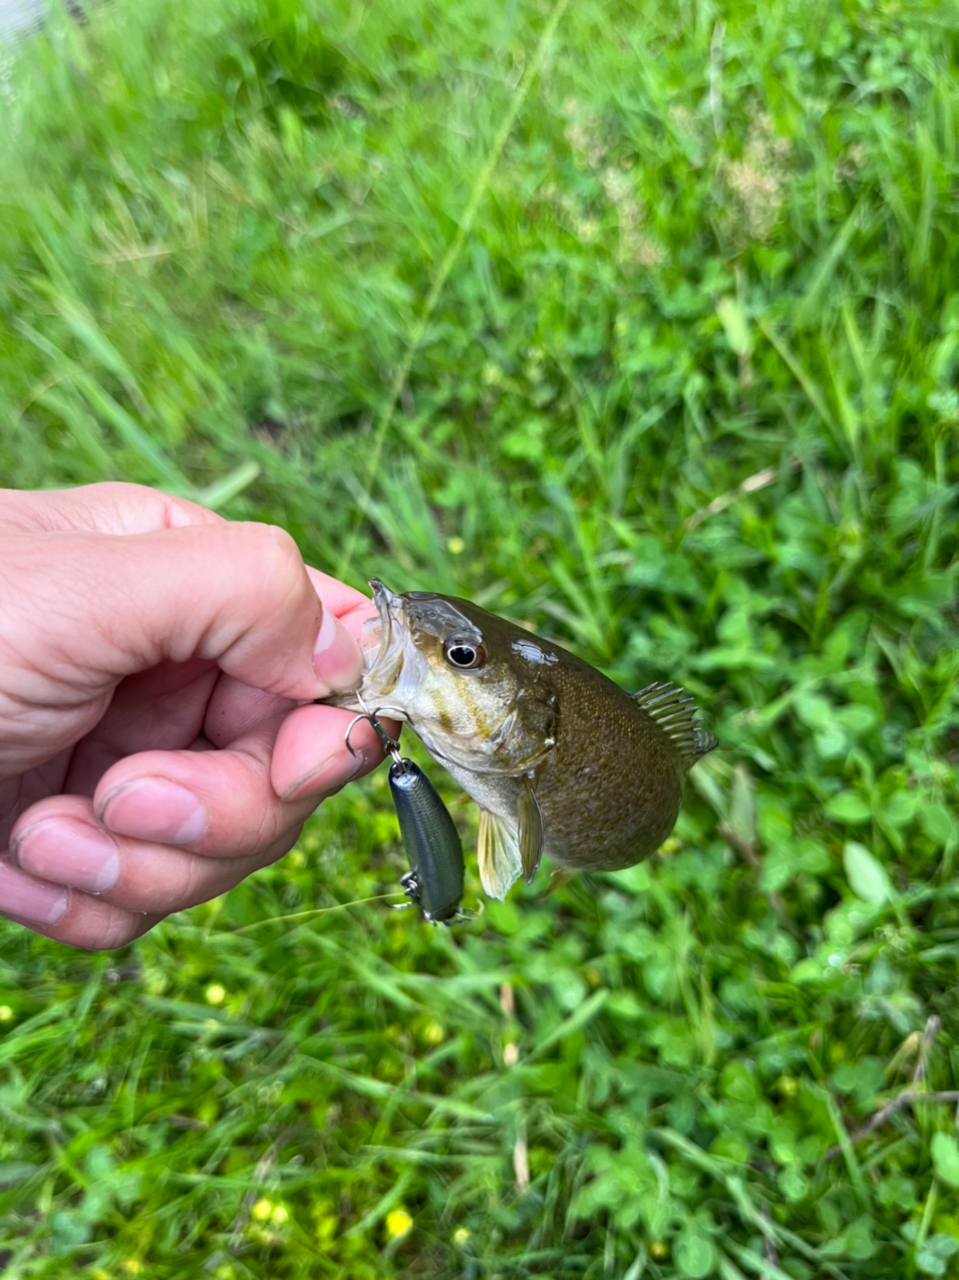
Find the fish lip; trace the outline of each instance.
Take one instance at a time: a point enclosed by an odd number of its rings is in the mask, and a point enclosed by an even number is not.
[[[402,596],[392,592],[377,578],[368,580],[378,615],[380,630],[379,643],[376,655],[367,667],[362,686],[365,698],[371,697],[373,688],[380,688],[380,697],[386,697],[392,689],[403,665],[404,638],[400,616],[403,610]]]
[[[377,666],[389,649],[392,639],[392,620],[390,608],[395,595],[388,589],[382,581],[372,577],[368,582],[379,616],[381,626],[380,645],[373,667]]]
[[[371,590],[374,601],[381,610],[385,604],[386,608],[392,600],[394,595],[385,585],[380,579],[373,578],[368,580],[368,584]]]

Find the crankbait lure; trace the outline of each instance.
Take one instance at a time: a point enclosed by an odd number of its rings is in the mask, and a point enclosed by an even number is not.
[[[388,779],[409,867],[400,882],[411,902],[419,905],[426,919],[433,923],[451,924],[468,916],[459,910],[464,888],[464,857],[460,837],[445,805],[420,767],[400,754],[398,744],[390,738],[373,715],[366,713],[354,719],[347,731],[346,744],[349,750],[349,732],[359,719],[368,719],[392,759]]]

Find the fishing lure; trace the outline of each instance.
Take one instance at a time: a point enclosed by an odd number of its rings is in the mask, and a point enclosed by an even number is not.
[[[419,905],[427,921],[449,925],[469,915],[459,910],[464,887],[464,858],[460,837],[445,805],[420,767],[400,754],[398,745],[386,732],[373,715],[366,713],[356,717],[347,730],[346,745],[350,751],[349,734],[359,719],[368,719],[391,758],[388,780],[409,865],[400,882],[411,903]]]

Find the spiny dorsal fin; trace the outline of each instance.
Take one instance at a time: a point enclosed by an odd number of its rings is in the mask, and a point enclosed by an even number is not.
[[[682,688],[668,683],[653,683],[632,696],[633,700],[652,718],[656,721],[680,750],[689,767],[697,760],[717,746],[718,740],[697,717],[699,713],[693,697],[687,696]]]

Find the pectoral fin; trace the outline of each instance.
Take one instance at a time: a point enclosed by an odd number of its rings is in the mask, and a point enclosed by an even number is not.
[[[544,841],[544,832],[541,811],[529,779],[523,779],[520,788],[517,817],[518,825],[518,839],[522,868],[527,884],[531,883],[541,859]]]
[[[478,864],[482,885],[486,894],[503,901],[511,886],[523,873],[523,864],[517,830],[502,818],[486,809],[481,809],[478,842]]]

